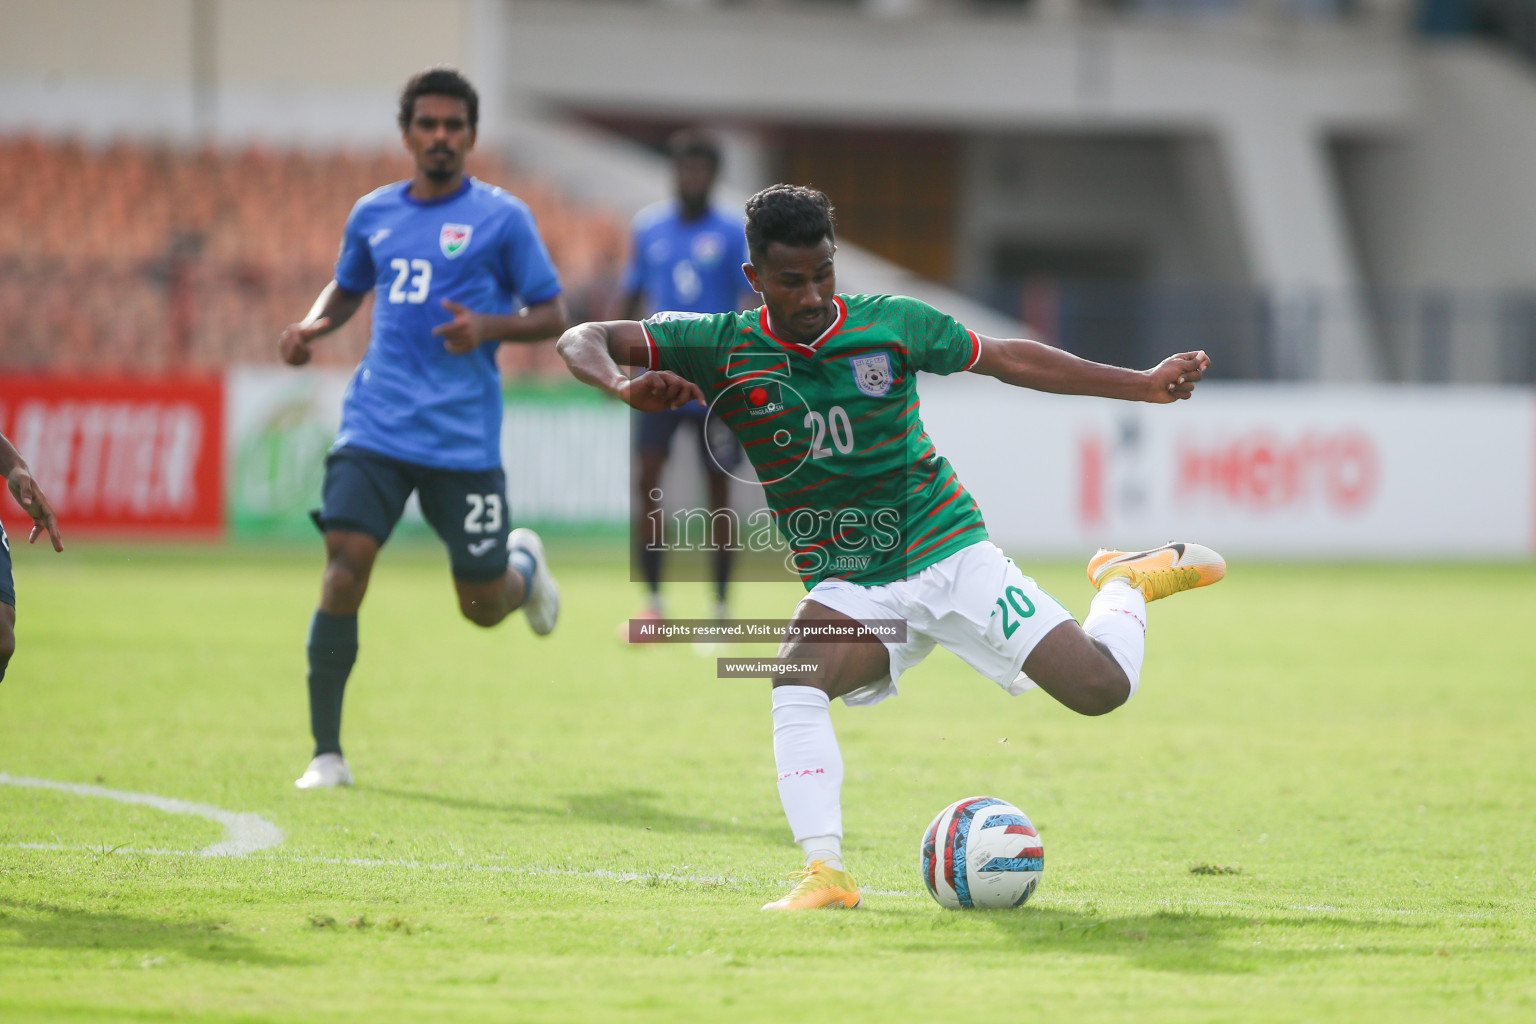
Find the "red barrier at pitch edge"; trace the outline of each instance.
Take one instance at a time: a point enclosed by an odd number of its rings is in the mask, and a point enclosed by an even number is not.
[[[224,484],[223,447],[224,383],[220,376],[116,377],[13,376],[0,377],[0,429],[16,444],[57,511],[65,535],[150,535],[170,538],[211,539],[221,536],[224,525]],[[0,500],[0,518],[13,536],[24,535],[30,521],[9,496]]]

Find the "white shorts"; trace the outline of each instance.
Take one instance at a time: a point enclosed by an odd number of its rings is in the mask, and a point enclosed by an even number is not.
[[[887,642],[891,672],[884,678],[850,692],[842,698],[847,705],[871,705],[897,693],[897,683],[903,672],[919,663],[939,644],[1013,695],[1018,695],[1036,686],[1021,670],[1025,659],[1047,632],[1074,617],[992,543],[983,541],[964,548],[907,579],[870,587],[839,579],[823,580],[806,597],[859,621],[896,618],[908,623],[905,642]]]

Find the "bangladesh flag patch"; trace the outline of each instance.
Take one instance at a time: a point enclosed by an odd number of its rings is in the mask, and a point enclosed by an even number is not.
[[[784,411],[785,407],[783,401],[781,384],[775,380],[747,383],[742,389],[742,397],[749,417],[755,419]]]

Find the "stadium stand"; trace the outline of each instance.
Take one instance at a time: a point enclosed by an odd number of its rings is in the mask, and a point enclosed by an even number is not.
[[[239,149],[189,148],[126,142],[103,147],[25,136],[0,138],[0,237],[0,322],[5,326],[0,365],[14,369],[128,372],[212,369],[238,363],[271,363],[280,328],[303,315],[330,275],[344,221],[355,199],[380,185],[410,176],[404,153],[325,151],[248,147]],[[539,179],[520,173],[497,155],[481,152],[472,157],[470,172],[527,200],[560,271],[573,314],[580,320],[612,310],[626,242],[625,226],[615,214],[576,205]],[[333,365],[355,363],[367,343],[367,310],[319,347],[316,360]],[[550,345],[502,347],[502,368],[510,374],[564,372]]]

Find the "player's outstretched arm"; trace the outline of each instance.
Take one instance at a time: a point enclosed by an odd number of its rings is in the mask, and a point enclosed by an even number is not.
[[[1140,371],[1089,361],[1048,345],[1026,339],[998,339],[979,335],[980,355],[970,371],[991,376],[1013,385],[1051,393],[1080,395],[1164,404],[1189,398],[1211,361],[1203,350],[1171,355],[1152,369]]]
[[[41,534],[47,533],[55,550],[63,552],[62,538],[55,513],[50,503],[31,475],[28,465],[9,440],[0,433],[0,475],[6,479],[8,487],[17,502],[33,520],[29,543],[36,541]]]
[[[649,346],[640,322],[624,320],[580,324],[566,331],[557,344],[557,350],[577,379],[618,398],[639,411],[661,411],[677,408],[694,400],[704,401],[704,395],[697,385],[670,371],[648,371],[632,379],[620,367],[649,367]]]
[[[321,292],[304,320],[287,326],[280,335],[279,346],[281,358],[290,365],[298,366],[306,364],[313,357],[312,342],[322,336],[341,327],[360,307],[367,292],[350,292],[341,288],[333,279]]]
[[[450,299],[442,299],[442,306],[452,315],[452,319],[434,328],[432,333],[442,338],[445,348],[455,354],[465,354],[487,341],[512,342],[539,342],[558,336],[569,327],[569,317],[562,296],[531,305],[518,312],[510,314],[479,314]]]

